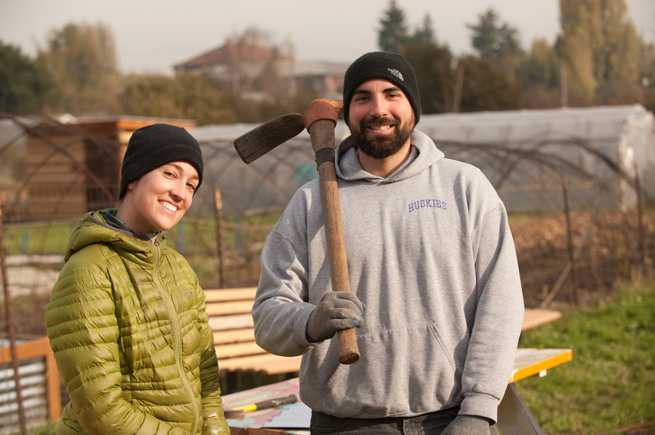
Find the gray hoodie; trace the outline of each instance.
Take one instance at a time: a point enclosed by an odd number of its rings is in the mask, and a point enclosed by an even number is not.
[[[339,417],[376,418],[419,415],[460,405],[460,414],[477,415],[496,420],[498,406],[511,374],[523,316],[523,300],[516,254],[503,203],[485,176],[476,167],[445,158],[429,137],[415,129],[411,142],[413,146],[410,158],[390,176],[382,178],[364,171],[359,164],[352,136],[340,144],[337,151],[337,174],[351,289],[365,305],[365,326],[356,330],[361,358],[351,366],[337,363],[337,338],[310,344],[305,336],[308,319],[324,293],[331,290],[318,179],[311,181],[297,191],[266,242],[261,259],[261,276],[253,310],[257,343],[271,353],[288,356],[303,354],[300,372],[300,397],[311,409]]]

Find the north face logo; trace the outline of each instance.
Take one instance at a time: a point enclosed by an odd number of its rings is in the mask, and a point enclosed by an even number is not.
[[[401,72],[396,69],[390,68],[388,68],[389,73],[396,77],[402,81],[404,81],[404,78]]]
[[[180,291],[183,296],[187,301],[192,299],[194,294],[193,289],[184,289]]]

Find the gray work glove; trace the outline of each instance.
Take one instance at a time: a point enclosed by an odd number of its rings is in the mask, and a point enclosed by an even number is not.
[[[490,434],[490,423],[486,418],[468,415],[458,415],[444,430],[440,435],[479,435],[483,434],[486,435]]]
[[[325,294],[310,316],[308,322],[306,330],[306,335],[309,342],[320,342],[333,337],[338,330],[349,329],[355,327],[360,327],[364,325],[364,320],[362,316],[365,308],[361,301],[352,292],[338,291],[330,291]]]

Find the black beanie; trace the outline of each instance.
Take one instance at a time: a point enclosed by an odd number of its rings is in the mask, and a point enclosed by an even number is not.
[[[165,164],[177,161],[184,161],[194,166],[198,173],[199,180],[198,187],[200,186],[203,176],[203,161],[200,147],[196,139],[183,128],[166,124],[152,124],[134,131],[130,139],[123,160],[121,171],[120,193],[118,198],[122,199],[126,192],[129,184],[151,171]]]
[[[344,81],[343,104],[343,115],[347,124],[348,122],[349,107],[354,92],[360,84],[368,80],[377,78],[386,80],[396,85],[404,92],[412,107],[415,115],[415,123],[418,123],[421,114],[420,97],[414,70],[407,60],[400,54],[389,52],[370,52],[360,57],[352,63],[346,72]]]

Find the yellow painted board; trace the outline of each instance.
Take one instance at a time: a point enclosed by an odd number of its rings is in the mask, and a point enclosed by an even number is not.
[[[543,371],[557,366],[572,360],[572,349],[531,349],[519,348],[515,358],[514,368],[510,378],[510,383],[536,375]]]

